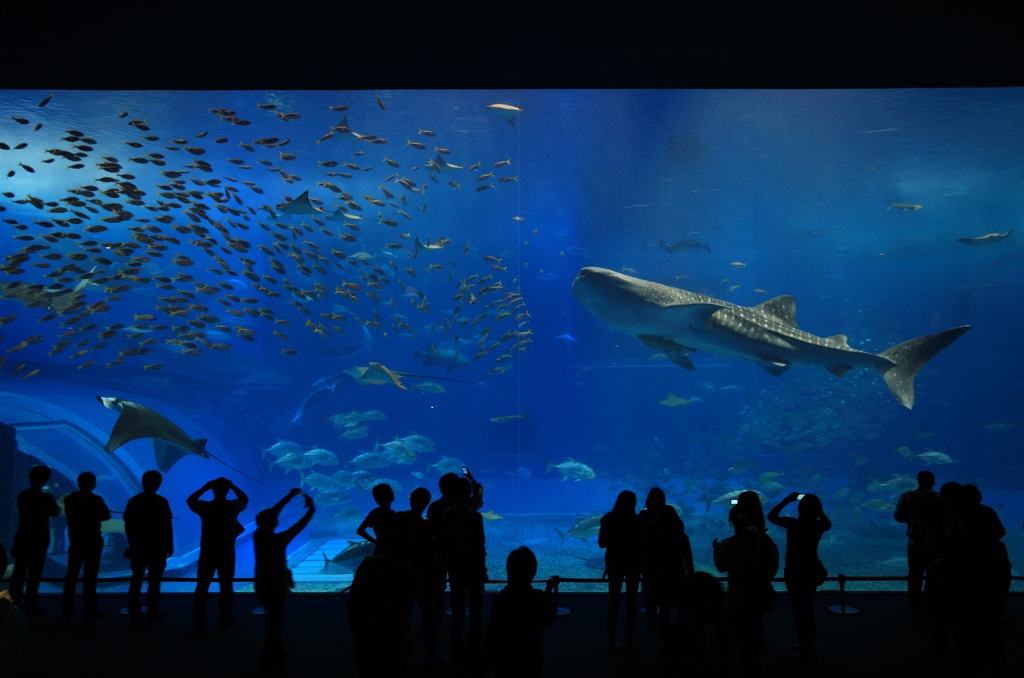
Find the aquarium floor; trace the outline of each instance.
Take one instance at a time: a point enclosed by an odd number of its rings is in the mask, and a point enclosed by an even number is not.
[[[130,627],[124,617],[114,614],[96,622],[60,622],[58,597],[42,596],[49,613],[30,622],[17,676],[105,676],[142,675],[147,665],[149,676],[255,676],[265,619],[249,614],[258,604],[253,595],[236,596],[237,626],[224,632],[211,630],[195,635],[191,630],[191,595],[165,595],[166,619],[154,626]],[[937,657],[923,652],[930,630],[930,620],[909,608],[902,594],[860,593],[848,595],[848,604],[859,609],[859,615],[839,616],[825,609],[838,602],[838,594],[821,593],[816,601],[819,665],[811,670],[793,666],[789,652],[795,639],[787,597],[783,593],[774,612],[766,617],[765,648],[762,655],[765,676],[826,676],[830,678],[927,675],[932,678],[956,675],[954,656]],[[559,603],[572,611],[544,633],[547,676],[655,676],[660,638],[639,631],[637,655],[606,655],[604,624],[606,596],[592,594],[563,595]],[[316,675],[355,676],[352,640],[345,618],[343,595],[296,595],[289,599],[284,627],[286,647],[292,652],[288,665],[278,676]],[[1024,675],[1024,644],[1019,643],[1024,617],[1024,596],[1013,594],[1009,606],[1015,625],[1003,627],[1012,675]],[[101,607],[113,613],[126,605],[124,595],[101,596]],[[414,665],[422,661],[417,614],[413,614]],[[440,637],[443,654],[447,655],[447,624]],[[208,614],[215,619],[216,595],[210,596]]]

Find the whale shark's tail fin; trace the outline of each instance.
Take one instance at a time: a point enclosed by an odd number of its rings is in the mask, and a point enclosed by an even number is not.
[[[876,366],[894,396],[904,406],[911,410],[914,403],[914,378],[919,369],[942,350],[971,328],[966,325],[912,339],[892,347],[878,355],[892,363]]]

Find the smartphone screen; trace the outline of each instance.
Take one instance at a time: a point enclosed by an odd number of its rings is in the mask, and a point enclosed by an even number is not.
[[[798,494],[797,499],[798,501],[803,499],[805,496],[805,494]]]
[[[738,499],[732,499],[731,502],[731,504],[735,505],[738,504]]]

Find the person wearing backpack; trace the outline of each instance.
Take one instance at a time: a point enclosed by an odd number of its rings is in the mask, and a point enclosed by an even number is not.
[[[773,559],[774,549],[770,537],[751,523],[751,519],[739,505],[733,505],[728,518],[734,529],[734,535],[720,542],[716,538],[712,545],[715,565],[720,572],[726,572],[728,576],[727,609],[727,620],[734,630],[739,667],[738,675],[744,678],[758,678],[761,674],[759,652],[763,643],[763,615],[774,603],[774,592],[770,582],[777,569],[777,557]]]

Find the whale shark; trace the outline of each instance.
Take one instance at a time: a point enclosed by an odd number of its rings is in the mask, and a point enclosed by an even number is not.
[[[875,354],[851,348],[844,334],[821,337],[800,330],[795,322],[796,303],[792,296],[779,296],[752,307],[743,307],[696,293],[596,267],[582,268],[572,286],[573,295],[586,310],[615,329],[636,337],[653,349],[664,352],[676,365],[692,370],[695,366],[688,354],[700,350],[753,363],[777,377],[794,365],[821,366],[840,378],[854,368],[873,367],[880,373],[898,402],[910,409],[914,403],[914,378],[919,369],[938,353],[971,328],[966,325],[912,339]]]

